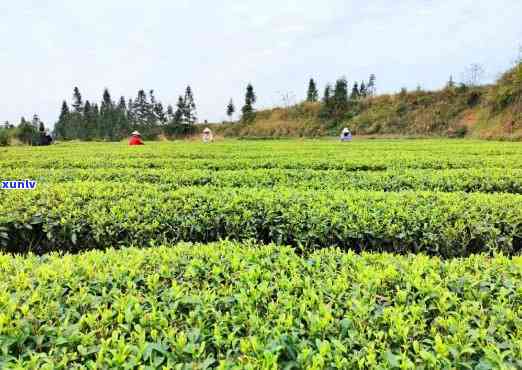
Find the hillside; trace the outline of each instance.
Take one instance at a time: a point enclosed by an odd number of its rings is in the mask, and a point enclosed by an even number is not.
[[[347,101],[341,112],[329,110],[324,102],[311,103],[307,101],[288,108],[276,108],[257,112],[255,120],[250,123],[234,123],[214,126],[217,132],[225,136],[260,137],[313,136],[337,135],[343,127],[349,127],[355,135],[441,136],[458,137],[467,136],[479,138],[522,140],[522,63],[507,71],[494,85],[472,87],[464,85],[448,86],[438,91],[418,91],[408,92],[402,89],[401,93],[382,95]]]

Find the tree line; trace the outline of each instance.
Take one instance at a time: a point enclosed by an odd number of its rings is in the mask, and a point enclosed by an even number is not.
[[[19,124],[15,126],[7,121],[0,125],[0,146],[8,146],[11,137],[15,138],[22,143],[29,145],[42,145],[46,135],[48,135],[48,131],[43,123],[37,114],[35,114],[30,122],[24,118],[26,117],[21,117]]]
[[[92,103],[88,100],[83,101],[79,87],[73,88],[73,98],[70,108],[66,100],[63,101],[59,118],[54,130],[55,137],[59,139],[102,140],[115,141],[128,136],[132,131],[136,130],[140,132],[144,138],[154,138],[162,134],[169,137],[190,135],[195,132],[194,125],[197,119],[196,114],[196,106],[194,96],[191,87],[187,86],[183,95],[179,96],[175,109],[171,104],[166,107],[156,98],[153,89],[147,93],[143,90],[138,91],[136,98],[127,100],[123,95],[116,103],[112,98],[109,90],[105,89],[100,103]]]
[[[156,97],[153,90],[139,90],[135,99],[127,99],[123,96],[115,103],[108,89],[104,90],[100,103],[94,103],[83,99],[79,87],[73,89],[72,102],[63,101],[58,121],[55,125],[54,132],[55,138],[65,140],[75,139],[86,140],[100,140],[115,141],[127,137],[134,130],[139,131],[144,138],[152,139],[162,135],[169,137],[177,137],[191,135],[196,132],[195,125],[197,120],[195,99],[191,87],[187,86],[183,95],[179,95],[175,109],[171,104],[166,107]],[[320,99],[316,82],[312,77],[309,81],[306,97],[307,102],[321,104],[320,117],[326,121],[337,121],[345,119],[359,99],[374,96],[376,92],[376,79],[373,73],[367,81],[355,82],[350,91],[345,77],[339,78],[333,86],[329,83],[325,86],[322,99]],[[20,142],[33,144],[40,130],[44,130],[43,125],[38,118],[29,123],[22,118],[17,130]],[[249,123],[255,120],[256,112],[254,105],[258,99],[250,82],[246,88],[244,104],[241,108],[240,122]],[[231,123],[236,108],[231,98],[226,107],[226,113]]]
[[[313,77],[309,81],[308,88],[306,94],[306,102],[313,103],[321,103],[321,112],[320,116],[326,120],[337,119],[341,118],[349,109],[352,103],[364,98],[375,96],[376,92],[376,76],[372,73],[367,81],[355,82],[350,92],[348,90],[348,83],[345,77],[339,78],[336,82],[334,87],[328,83],[325,87],[322,100],[320,101],[317,85]],[[257,99],[252,84],[248,84],[245,95],[245,102],[241,110],[242,115],[240,122],[245,123],[250,123],[255,119],[256,113],[253,107]],[[235,111],[235,107],[231,98],[225,110],[230,122]]]
[[[324,89],[319,116],[324,122],[334,124],[347,119],[356,112],[360,101],[365,98],[375,96],[376,94],[376,78],[375,74],[370,74],[368,81],[354,82],[350,91],[347,79],[344,77],[337,79],[333,87],[330,83],[327,83]],[[313,103],[319,102],[319,93],[315,80],[311,78],[308,85],[306,102]]]

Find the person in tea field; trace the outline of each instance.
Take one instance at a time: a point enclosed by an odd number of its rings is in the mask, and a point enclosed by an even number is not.
[[[209,128],[205,128],[203,131],[202,138],[204,143],[212,142],[213,140],[213,136],[212,132]]]
[[[48,130],[46,129],[45,131],[40,133],[40,140],[39,145],[44,146],[52,145],[53,139]]]
[[[345,127],[342,131],[340,138],[341,142],[348,142],[352,140],[352,135],[349,129]]]
[[[133,146],[134,145],[144,145],[144,144],[141,138],[141,134],[137,131],[135,131],[131,133],[131,137],[129,141],[129,145]]]

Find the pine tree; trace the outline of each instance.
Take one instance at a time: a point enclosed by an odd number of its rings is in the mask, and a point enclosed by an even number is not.
[[[318,91],[316,85],[316,84],[313,78],[311,78],[309,82],[309,84],[307,94],[307,101],[310,102],[316,102],[318,99]]]
[[[154,94],[154,90],[150,90],[149,93],[150,98],[150,102],[148,108],[148,116],[149,114],[148,121],[149,125],[163,124],[167,121],[164,108],[161,102],[157,101]]]
[[[154,106],[154,113],[155,117],[160,124],[165,124],[167,120],[165,111],[162,103],[161,102],[157,102]]]
[[[40,121],[39,124],[39,132],[43,132],[45,131],[45,127],[43,122]]]
[[[172,106],[172,105],[169,104],[167,107],[166,116],[167,122],[171,122],[174,118],[174,110]]]
[[[249,83],[247,86],[246,99],[246,101],[250,103],[252,105],[256,103],[257,99],[256,95],[255,95],[253,86]]]
[[[367,90],[368,96],[375,96],[376,92],[376,78],[375,74],[371,74],[368,81]]]
[[[226,113],[229,118],[229,121],[233,120],[232,119],[232,117],[235,112],[235,107],[231,98],[227,106]]]
[[[184,113],[186,109],[185,106],[185,102],[183,96],[180,95],[178,98],[177,107],[176,111],[174,115],[174,123],[177,124],[185,124],[184,119]]]
[[[346,79],[347,78],[342,77],[336,81],[333,98],[337,106],[338,105],[345,105],[348,99],[348,83]]]
[[[242,108],[242,120],[245,122],[252,122],[255,118],[255,111],[253,107],[257,99],[256,95],[255,95],[253,86],[249,83],[247,86],[245,97],[245,103],[243,107]]]
[[[82,113],[83,104],[82,99],[82,97],[78,87],[74,87],[73,94],[73,102],[72,107],[74,108],[74,112],[78,113]]]
[[[131,127],[135,127],[136,125],[136,117],[133,104],[133,100],[129,98],[127,105],[127,118]]]
[[[156,106],[157,104],[156,99],[154,95],[154,90],[150,89],[152,90],[149,90],[149,101],[150,101],[147,108],[147,122],[149,126],[150,126],[157,125],[155,124],[159,121],[159,117],[156,114]]]
[[[70,114],[69,108],[66,101],[64,100],[62,104],[61,112],[59,118],[61,120],[65,120],[68,118],[69,112]]]
[[[130,131],[130,122],[129,122],[127,106],[125,97],[121,96],[116,109],[115,115],[118,122],[117,127],[118,129],[116,133],[116,138],[121,139],[125,135],[127,135]]]
[[[34,114],[32,119],[31,124],[36,131],[38,131],[39,126],[40,122],[39,116],[36,114]]]
[[[357,82],[355,82],[352,89],[351,96],[350,94],[350,99],[355,100],[359,99],[360,95],[359,87]]]
[[[324,91],[323,98],[323,102],[326,106],[327,105],[330,103],[331,95],[331,88],[330,84],[327,84]]]
[[[60,138],[65,138],[66,136],[66,132],[70,117],[70,111],[66,101],[64,100],[61,107],[61,111],[59,117],[58,122],[56,122],[54,129],[54,135]]]
[[[103,94],[103,96],[101,106],[101,112],[107,112],[112,110],[114,106],[109,90],[106,88],[105,87]]]
[[[84,120],[83,139],[87,140],[91,140],[96,138],[97,132],[97,118],[94,113],[92,105],[89,100],[86,100],[84,106],[84,111],[83,116]]]
[[[125,115],[127,111],[127,106],[126,101],[124,96],[121,96],[118,104],[117,108],[120,112],[124,112]]]
[[[89,100],[86,100],[85,104],[84,105],[84,113],[86,116],[91,113],[92,109],[92,108],[91,104]]]
[[[366,85],[364,81],[362,81],[360,86],[359,89],[359,93],[360,97],[365,98],[368,96],[368,93]]]
[[[134,119],[136,126],[141,127],[145,127],[150,116],[150,111],[149,106],[150,106],[147,100],[147,97],[144,90],[139,90],[136,98],[132,104],[133,113]]]
[[[184,112],[183,119],[186,124],[191,125],[195,123],[196,121],[196,107],[192,91],[190,86],[187,86],[185,93],[184,99]]]
[[[16,135],[19,140],[24,143],[30,145],[36,144],[36,142],[38,135],[38,127],[34,127],[33,123],[26,121],[24,117],[22,117],[19,125],[17,131]]]

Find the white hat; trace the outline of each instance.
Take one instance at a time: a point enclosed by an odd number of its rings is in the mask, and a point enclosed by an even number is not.
[[[211,131],[208,127],[204,129],[203,132],[206,133],[210,132]]]
[[[136,136],[141,136],[141,134],[137,131],[135,131],[131,133],[131,135]]]

